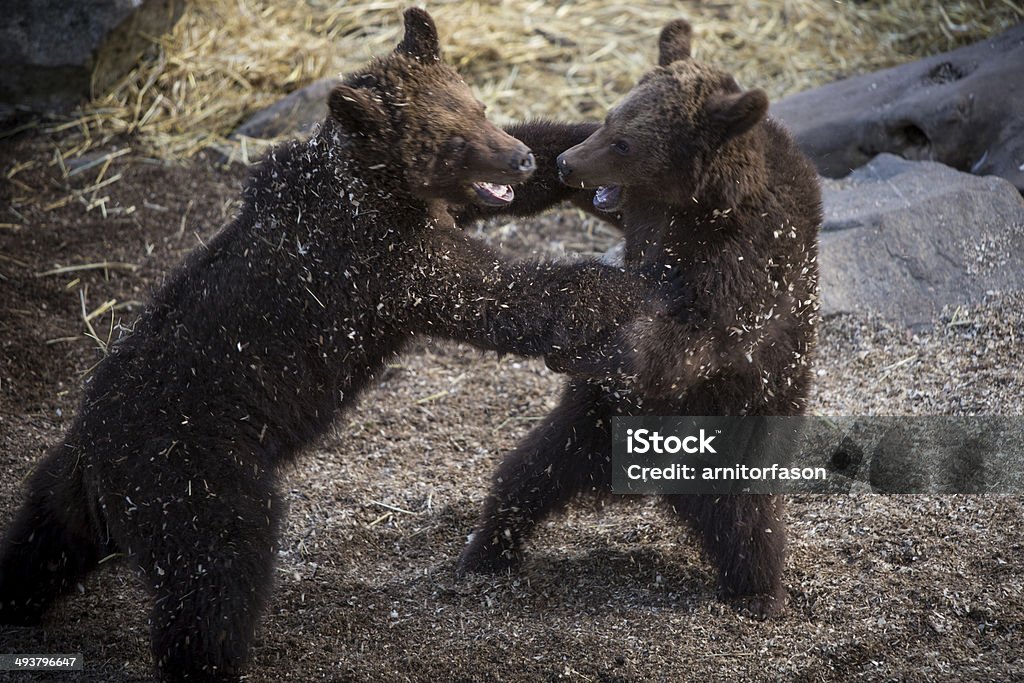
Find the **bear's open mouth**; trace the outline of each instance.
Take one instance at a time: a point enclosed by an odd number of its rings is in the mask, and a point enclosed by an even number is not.
[[[503,185],[486,182],[474,182],[471,186],[483,203],[490,206],[503,206],[512,202],[514,198],[514,191],[510,185]]]
[[[622,187],[618,185],[599,186],[593,198],[593,205],[599,210],[607,212],[614,211],[620,206],[622,199]]]

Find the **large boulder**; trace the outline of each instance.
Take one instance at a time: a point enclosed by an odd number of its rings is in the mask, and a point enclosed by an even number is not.
[[[333,77],[324,78],[291,93],[275,103],[257,112],[236,128],[233,135],[264,139],[309,134],[314,126],[325,118],[328,112],[327,99],[330,92],[339,80]]]
[[[821,174],[840,178],[884,151],[909,159],[938,161],[960,170],[982,175],[997,175],[1010,181],[1019,190],[1024,190],[1024,22],[988,40],[949,52],[878,72],[857,76],[784,98],[771,107],[771,114],[790,129],[802,150],[815,162]]]
[[[5,19],[0,26],[0,120],[17,109],[40,111],[66,111],[95,92],[103,92],[131,69],[151,41],[148,36],[158,36],[172,28],[184,9],[185,0],[12,0],[3,0],[0,9]]]
[[[934,162],[911,162],[889,154],[882,154],[841,181],[823,181],[825,221],[820,241],[820,277],[823,314],[873,311],[909,325],[932,322],[943,306],[980,303],[989,290],[1015,290],[1024,288],[1024,200],[1014,187],[1002,178],[973,176]]]

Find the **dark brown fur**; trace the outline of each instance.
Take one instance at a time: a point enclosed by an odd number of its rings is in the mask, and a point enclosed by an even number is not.
[[[152,646],[159,673],[172,680],[234,679],[244,668],[255,626],[269,595],[282,506],[276,491],[275,471],[318,437],[412,335],[422,333],[463,340],[486,349],[539,355],[602,339],[651,297],[622,272],[594,265],[512,264],[454,229],[446,204],[476,199],[471,181],[520,181],[530,173],[529,149],[486,121],[481,107],[455,72],[440,61],[435,30],[427,13],[411,9],[406,15],[406,37],[394,53],[347,79],[330,97],[331,116],[309,141],[288,143],[271,152],[247,184],[241,215],[170,277],[135,324],[91,375],[80,410],[64,441],[43,458],[28,484],[28,495],[0,545],[0,623],[31,624],[110,552],[126,554],[153,593]]]
[[[461,571],[499,571],[518,561],[524,541],[540,521],[580,493],[609,491],[611,478],[611,418],[618,415],[792,415],[802,413],[810,383],[809,355],[813,346],[817,303],[816,239],[821,220],[820,194],[815,173],[784,130],[766,118],[767,99],[761,91],[742,92],[728,73],[689,59],[689,24],[675,21],[662,31],[659,63],[608,116],[604,125],[557,158],[563,178],[575,187],[621,186],[617,201],[608,206],[620,214],[627,241],[626,258],[629,269],[671,274],[693,291],[692,304],[679,307],[674,317],[632,324],[621,332],[622,355],[572,361],[578,369],[589,364],[595,376],[622,364],[631,381],[573,379],[558,406],[501,464],[471,540],[460,558]],[[670,507],[697,530],[727,596],[740,597],[755,611],[769,613],[781,605],[785,535],[782,498],[766,496],[678,496],[669,498]],[[516,131],[530,145],[529,128]],[[567,141],[575,130],[566,126]]]

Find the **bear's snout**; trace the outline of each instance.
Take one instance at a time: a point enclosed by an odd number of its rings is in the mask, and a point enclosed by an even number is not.
[[[564,151],[563,153],[558,156],[556,160],[557,169],[561,180],[565,181],[572,175],[573,169],[569,164]]]
[[[512,155],[511,164],[512,169],[521,173],[532,173],[536,168],[536,163],[535,158],[529,148],[523,145],[521,149]]]

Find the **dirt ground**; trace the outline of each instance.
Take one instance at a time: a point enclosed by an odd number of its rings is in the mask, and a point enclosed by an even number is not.
[[[612,501],[603,507],[586,500],[540,529],[522,568],[508,576],[454,580],[453,567],[497,461],[555,402],[562,380],[538,362],[484,354],[464,346],[421,340],[393,362],[356,410],[341,417],[332,433],[282,476],[290,511],[278,562],[277,587],[254,650],[250,681],[565,681],[598,682],[738,680],[827,681],[1011,681],[1024,679],[1024,543],[1019,496],[795,496],[789,508],[788,604],[781,615],[767,622],[747,618],[716,599],[714,576],[688,535],[651,500]],[[0,381],[0,525],[9,520],[33,462],[60,439],[76,409],[81,383],[103,352],[87,332],[82,313],[116,298],[117,309],[91,318],[97,337],[106,341],[113,320],[130,320],[169,268],[232,216],[244,169],[217,170],[209,157],[176,167],[126,154],[112,163],[105,177],[123,176],[98,192],[110,201],[86,211],[92,192],[56,208],[47,206],[96,181],[97,167],[62,181],[46,139],[10,143],[0,154]],[[825,414],[1020,414],[1024,391],[1021,339],[1024,335],[1024,296],[1007,292],[926,332],[906,333],[874,319],[845,317],[823,322],[812,411]],[[84,673],[8,676],[2,680],[148,681],[147,597],[128,565],[111,560],[54,610],[42,628],[0,628],[0,653],[83,653]],[[615,240],[614,232],[569,210],[531,222],[487,225],[479,230],[482,238],[522,256],[601,251]],[[106,261],[125,265],[40,275],[56,268]]]

